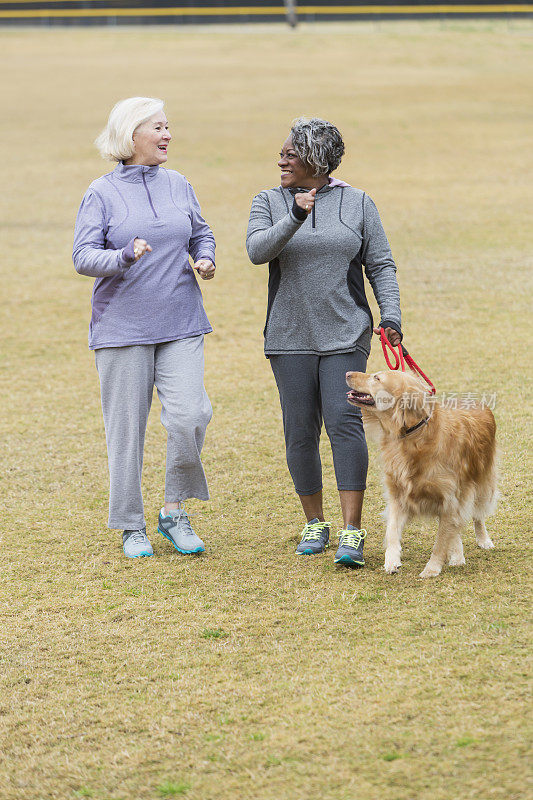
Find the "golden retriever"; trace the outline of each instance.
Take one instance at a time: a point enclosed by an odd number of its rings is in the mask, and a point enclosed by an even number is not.
[[[348,402],[361,408],[366,433],[378,439],[381,449],[387,499],[385,546],[385,571],[392,574],[400,568],[401,540],[402,532],[411,518],[418,515],[434,515],[439,517],[439,528],[431,556],[420,577],[437,577],[446,561],[451,567],[465,564],[461,535],[462,528],[473,518],[476,541],[481,548],[488,549],[494,547],[485,526],[485,519],[494,511],[497,500],[495,421],[491,410],[485,407],[461,408],[448,408],[436,403],[420,380],[411,373],[385,371],[372,374],[346,372],[346,381],[349,387]]]

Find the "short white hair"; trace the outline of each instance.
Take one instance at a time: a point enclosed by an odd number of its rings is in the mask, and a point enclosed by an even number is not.
[[[164,103],[161,99],[145,97],[132,97],[117,102],[110,113],[106,126],[96,139],[95,143],[102,157],[108,160],[118,162],[129,159],[134,153],[133,132],[142,124],[155,114],[163,109]]]

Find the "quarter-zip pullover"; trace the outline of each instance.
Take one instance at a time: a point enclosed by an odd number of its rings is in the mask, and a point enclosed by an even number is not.
[[[312,213],[302,220],[293,208],[293,191],[279,187],[261,192],[252,201],[246,244],[250,260],[255,264],[269,263],[269,280],[267,318],[265,326],[265,354],[305,353],[321,355],[349,352],[359,349],[369,355],[373,322],[364,287],[363,268],[380,308],[382,322],[401,330],[400,300],[394,260],[375,204],[366,193],[331,177],[328,183],[317,191]]]
[[[195,262],[200,258],[215,259],[215,242],[213,234],[201,215],[199,204],[191,186],[181,173],[156,166],[127,165],[120,163],[113,171],[97,179],[91,184],[82,201],[76,221],[73,254],[73,262],[78,273],[96,278],[92,296],[92,314],[89,333],[90,349],[141,344],[153,344],[195,336],[212,331],[203,306],[202,295],[189,260],[189,254]],[[136,262],[133,253],[134,238],[144,238],[153,249]]]

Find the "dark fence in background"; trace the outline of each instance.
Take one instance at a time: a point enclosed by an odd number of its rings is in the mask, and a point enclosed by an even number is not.
[[[266,0],[231,0],[224,2],[213,0],[199,0],[192,2],[185,0],[0,0],[0,25],[108,25],[236,23],[275,22],[290,21],[285,3]],[[292,4],[296,9],[293,18],[300,22],[426,18],[449,18],[532,17],[533,4],[501,1],[476,3],[416,1],[403,3],[396,0],[380,0],[376,2],[347,2],[329,3],[322,0],[308,0]]]

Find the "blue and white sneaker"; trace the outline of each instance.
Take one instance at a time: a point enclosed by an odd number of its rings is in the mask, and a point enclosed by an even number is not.
[[[153,555],[153,549],[149,540],[146,534],[146,526],[142,529],[136,530],[123,530],[123,546],[124,554],[129,558],[145,557]]]
[[[365,563],[363,555],[363,550],[364,540],[367,534],[366,530],[360,530],[349,524],[347,528],[339,531],[339,545],[333,562],[355,567],[363,567]]]
[[[319,520],[316,518],[311,520],[305,525],[302,538],[295,551],[299,555],[310,555],[322,553],[329,545],[330,524]]]
[[[190,554],[204,552],[205,548],[203,541],[197,535],[192,528],[189,518],[182,504],[179,509],[173,510],[169,514],[165,514],[164,506],[160,511],[158,523],[158,530],[181,554]]]

